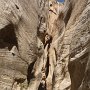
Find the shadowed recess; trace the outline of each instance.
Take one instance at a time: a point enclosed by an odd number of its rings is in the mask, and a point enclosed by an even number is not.
[[[6,26],[0,30],[0,47],[1,49],[8,48],[10,51],[14,45],[15,46],[18,48],[18,45],[16,36],[13,24],[10,24]]]

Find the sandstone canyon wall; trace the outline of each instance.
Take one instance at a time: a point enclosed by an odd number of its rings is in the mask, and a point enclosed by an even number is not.
[[[79,1],[71,0],[67,0],[63,3],[58,2],[55,0],[0,0],[0,90],[90,90],[90,55],[89,49],[90,27],[90,0],[77,0]]]

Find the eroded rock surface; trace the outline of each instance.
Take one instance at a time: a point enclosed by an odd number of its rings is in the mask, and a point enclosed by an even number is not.
[[[29,75],[28,70],[30,65],[35,62],[37,53],[36,54],[37,42],[36,40],[37,36],[37,29],[38,23],[39,21],[38,16],[40,12],[38,5],[39,2],[35,1],[37,0],[25,0],[27,1],[19,0],[0,0],[0,90],[21,90],[19,89],[15,89],[18,88],[17,86],[19,86],[23,83],[27,81],[29,81],[29,79],[27,79],[28,73]],[[25,85],[25,87],[27,87],[27,83],[25,83],[22,87]],[[16,83],[16,86],[15,85]]]
[[[90,46],[89,42],[90,34],[89,28],[90,30],[90,0],[77,0],[79,1],[71,0],[65,0],[65,2],[64,3],[60,3],[55,0],[0,0],[0,90],[90,90]]]

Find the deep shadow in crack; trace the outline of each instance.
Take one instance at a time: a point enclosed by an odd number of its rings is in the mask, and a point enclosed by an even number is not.
[[[35,78],[34,73],[35,72],[32,72],[34,65],[36,61],[32,62],[28,67],[27,73],[27,77],[28,85],[29,85],[31,79],[34,78]]]
[[[64,19],[65,23],[66,26],[70,18],[72,11],[72,6],[71,3],[68,11]]]
[[[15,46],[18,48],[18,44],[15,32],[14,25],[12,24],[10,24],[6,26],[0,30],[0,48],[3,49],[7,47],[10,51],[14,45]]]
[[[42,83],[40,83],[38,90],[46,90],[46,84],[44,87]]]

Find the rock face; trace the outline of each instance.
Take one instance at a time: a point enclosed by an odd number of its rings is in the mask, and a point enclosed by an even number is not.
[[[39,21],[38,16],[40,12],[38,5],[40,3],[35,0],[16,0],[0,0],[0,90],[18,90],[20,89],[14,89],[19,87],[16,86],[18,85],[29,80],[30,79],[27,79],[29,75],[29,72],[27,72],[31,69],[29,69],[30,65],[36,61],[37,49],[36,51],[37,45],[37,29],[38,23]]]
[[[90,35],[89,33],[90,29],[89,25],[90,25],[90,0],[77,0],[79,1],[75,3],[70,17],[67,27],[71,29],[67,29],[69,30],[73,30],[72,39],[71,38],[70,53],[71,53],[70,56],[69,69],[71,80],[71,90],[89,90],[90,88],[90,80],[89,76],[90,72],[89,62],[90,64],[89,59],[89,49]]]
[[[71,90],[88,90],[90,89],[89,80],[89,37],[90,39],[89,32],[89,26],[90,22],[89,17],[90,16],[89,13],[90,13],[89,10],[90,10],[89,3],[90,1],[88,0],[81,0],[83,1],[79,0],[78,1],[72,0],[66,0],[65,7],[69,6],[68,9],[68,11],[64,14],[66,14],[65,17],[66,28],[65,31],[65,36],[64,41],[66,45],[66,51],[68,51],[67,54],[69,58],[68,59],[68,67],[70,75],[71,81]]]
[[[63,4],[58,2],[55,0],[0,0],[0,90],[90,90],[90,54],[89,50],[90,50],[89,44],[90,40],[89,41],[90,35],[90,25],[89,27],[90,21],[90,0],[77,0],[79,1],[71,0],[66,0]]]

